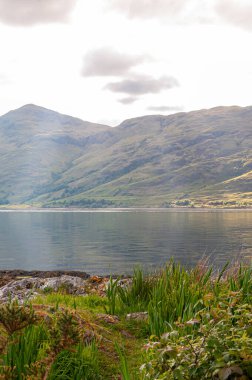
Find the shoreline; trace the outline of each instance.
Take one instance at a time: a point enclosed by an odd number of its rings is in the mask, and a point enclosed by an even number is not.
[[[63,270],[33,270],[13,269],[8,269],[4,270],[0,270],[0,278],[3,277],[10,277],[14,279],[17,278],[30,277],[47,278],[63,276],[63,275],[74,276],[79,277],[84,279],[88,279],[91,275],[83,271]],[[104,276],[100,276],[98,277],[102,277]]]
[[[63,276],[67,276],[75,278],[77,277],[82,280],[89,280],[93,276],[85,272],[68,270],[29,270],[15,269],[5,270],[0,270],[0,288],[6,285],[16,281],[34,279],[42,280],[46,279],[55,278],[60,278]],[[106,276],[95,276],[103,279]]]
[[[162,213],[171,212],[232,212],[238,212],[247,211],[252,212],[252,207],[199,207],[173,207],[169,208],[149,207],[133,207],[125,208],[127,207],[113,208],[76,208],[72,207],[66,208],[41,208],[37,207],[21,208],[17,207],[1,208],[0,206],[0,212],[42,212],[46,213],[55,212],[61,212],[92,213],[98,213],[135,212],[164,212]]]

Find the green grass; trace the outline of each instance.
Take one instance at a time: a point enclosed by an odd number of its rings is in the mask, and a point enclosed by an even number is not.
[[[53,306],[57,309],[61,306],[65,306],[72,309],[76,310],[81,309],[88,309],[94,312],[104,312],[105,308],[108,304],[107,298],[100,297],[97,295],[75,296],[67,294],[53,293],[49,294],[43,295],[37,297],[32,303],[39,304],[45,304]]]
[[[10,372],[13,379],[21,380],[29,374],[31,366],[37,361],[38,361],[46,355],[46,350],[48,343],[49,336],[46,328],[42,325],[34,326],[30,325],[23,330],[22,334],[14,334],[10,339],[7,345],[5,353],[2,356],[2,365],[0,368],[0,373],[6,375]]]
[[[136,268],[130,283],[111,279],[107,291],[107,296],[90,295],[86,296],[79,296],[57,293],[42,294],[33,300],[33,305],[20,305],[14,301],[0,307],[0,378],[37,380],[54,379],[106,379],[139,380],[170,379],[177,380],[212,379],[218,371],[236,365],[248,376],[252,376],[252,266],[241,264],[226,266],[217,273],[202,262],[190,271],[170,260],[163,269],[152,274],[145,274],[140,268]],[[148,311],[148,320],[134,320],[128,318],[126,314],[139,311]]]
[[[98,360],[98,351],[95,343],[94,342],[89,345],[83,345],[79,344],[75,349],[71,351],[66,349],[63,350],[57,355],[47,378],[49,380],[94,380],[102,379],[101,375],[99,374],[100,370]]]
[[[148,311],[148,325],[150,333],[159,336],[170,328],[173,323],[177,321],[183,322],[192,318],[198,311],[202,310],[207,306],[204,300],[206,295],[212,294],[213,304],[216,304],[222,296],[230,291],[237,291],[241,292],[243,302],[251,302],[252,280],[252,276],[251,267],[241,265],[230,271],[226,264],[221,271],[213,277],[212,270],[202,263],[192,270],[187,270],[171,260],[162,271],[153,275],[148,275],[144,277],[143,272],[139,269],[135,270],[132,281],[132,285],[122,288],[117,281],[111,281],[111,285],[108,290],[108,294],[109,310],[121,315],[133,312],[144,311]]]

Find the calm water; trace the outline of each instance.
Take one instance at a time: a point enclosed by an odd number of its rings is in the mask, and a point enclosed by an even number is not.
[[[92,274],[130,273],[134,265],[141,264],[147,268],[161,265],[173,256],[175,260],[191,267],[204,255],[209,257],[218,266],[240,254],[248,258],[252,256],[252,212],[246,211],[226,211],[204,212],[170,210],[166,212],[58,212],[0,212],[0,269],[65,269],[82,270]]]

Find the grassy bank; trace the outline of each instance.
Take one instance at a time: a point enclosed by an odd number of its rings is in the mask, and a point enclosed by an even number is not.
[[[19,305],[15,300],[0,306],[0,378],[5,379],[125,379],[141,380],[148,379],[234,379],[242,376],[243,380],[252,378],[252,267],[243,265],[223,268],[219,273],[213,273],[213,269],[201,264],[192,270],[187,270],[171,261],[164,269],[151,275],[144,275],[140,269],[136,269],[132,280],[127,282],[111,278],[107,286],[106,297],[91,293],[86,296],[76,296],[68,294],[67,288],[55,293],[48,288],[30,303]]]

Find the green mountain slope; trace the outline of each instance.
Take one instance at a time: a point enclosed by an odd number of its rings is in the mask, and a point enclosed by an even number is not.
[[[146,116],[128,120],[115,128],[91,124],[34,106],[29,105],[0,117],[0,163],[4,173],[0,180],[0,198],[13,203],[25,203],[50,206],[81,206],[85,207],[102,206],[162,206],[196,204],[223,205],[252,205],[252,107],[223,107],[164,116]]]
[[[98,132],[105,131],[110,127],[90,123],[43,108],[33,105],[27,105],[10,112],[0,118],[0,165],[1,169],[0,184],[0,200],[4,203],[8,202],[13,203],[21,203],[28,202],[35,195],[40,193],[54,185],[55,180],[61,176],[61,172],[65,170],[71,166],[74,159],[82,154],[83,146],[87,140],[93,138]]]

